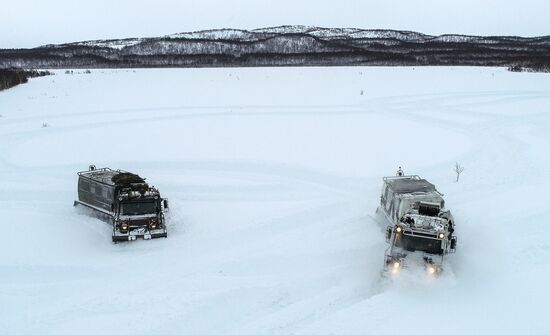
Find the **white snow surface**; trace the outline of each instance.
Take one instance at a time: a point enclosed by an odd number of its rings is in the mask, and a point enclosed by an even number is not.
[[[71,43],[71,45],[90,46],[102,47],[107,48],[116,49],[120,50],[126,47],[136,45],[144,41],[140,38],[128,38],[130,39],[107,40],[97,40]]]
[[[312,26],[295,25],[293,26],[283,26],[254,29],[249,31],[236,29],[226,29],[208,30],[173,34],[165,37],[172,38],[203,39],[223,40],[226,39],[236,39],[248,41],[258,40],[260,38],[265,38],[264,34],[271,34],[274,36],[280,34],[291,34],[295,33],[308,34],[315,37],[331,39],[332,38],[352,38],[375,39],[397,39],[401,40],[422,42],[435,37],[419,33],[407,31],[386,30],[374,29],[340,28],[324,28]],[[463,40],[458,34],[455,38],[460,39],[460,41],[467,41],[465,36]]]
[[[550,75],[512,72],[494,68],[391,68],[333,67],[329,68],[299,68],[100,70],[70,75],[60,71],[0,93],[0,202],[3,238],[0,249],[0,334],[401,334],[548,334],[550,329],[548,278],[550,274],[550,240],[548,234],[550,167]],[[384,250],[383,220],[375,215],[383,176],[393,174],[398,165],[433,182],[444,195],[457,223],[458,251],[450,256],[442,276],[434,280],[411,268],[391,280],[381,278]],[[167,239],[112,244],[110,226],[71,204],[77,196],[77,173],[92,164],[138,172],[171,201]],[[457,184],[453,170],[455,161],[466,167]]]
[[[172,34],[165,37],[172,38],[200,39],[224,40],[227,39],[250,40],[256,40],[257,36],[253,33],[245,30],[233,29],[217,29],[215,30],[208,30],[192,32],[188,32]]]

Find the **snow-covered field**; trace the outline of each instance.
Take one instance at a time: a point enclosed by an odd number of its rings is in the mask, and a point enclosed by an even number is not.
[[[549,334],[550,218],[550,75],[510,73],[501,68],[354,68],[308,68],[93,70],[92,74],[59,72],[0,93],[0,198],[2,241],[0,245],[0,334],[501,334]],[[392,175],[400,164],[407,173],[421,174],[437,185],[457,220],[458,249],[441,278],[432,281],[419,274],[404,273],[391,284],[380,279],[386,245],[379,220],[375,215],[383,175]],[[71,205],[76,195],[77,173],[92,164],[138,172],[170,199],[169,238],[112,245],[109,226]],[[455,161],[466,167],[459,183],[454,182]]]

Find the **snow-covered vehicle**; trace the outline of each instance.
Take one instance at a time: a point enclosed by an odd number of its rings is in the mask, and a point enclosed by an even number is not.
[[[457,237],[454,235],[455,223],[450,211],[445,209],[445,203],[442,194],[436,189],[434,185],[416,175],[406,176],[384,177],[380,206],[378,210],[382,212],[389,222],[386,232],[386,240],[389,244],[385,257],[385,265],[393,272],[398,272],[401,267],[414,263],[423,264],[431,275],[441,272],[445,255],[456,252]]]
[[[144,179],[135,174],[120,170],[114,170],[107,168],[97,169],[92,165],[88,171],[78,172],[78,200],[74,200],[74,205],[83,205],[108,217],[112,225],[112,242],[134,240],[138,237],[145,239],[167,237],[167,232],[165,218],[165,213],[168,209],[168,200],[162,198],[156,188],[147,184]]]

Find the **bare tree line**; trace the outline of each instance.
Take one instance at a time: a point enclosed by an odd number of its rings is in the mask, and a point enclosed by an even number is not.
[[[50,74],[48,71],[24,70],[4,70],[0,69],[0,91],[7,89],[20,84],[28,82],[28,79],[32,77],[44,76]]]
[[[39,68],[162,67],[220,67],[243,66],[344,66],[361,65],[394,66],[449,65],[488,66],[500,66],[507,67],[511,70],[547,71],[550,66],[550,37],[524,38],[502,37],[480,37],[459,42],[452,39],[438,39],[425,37],[421,40],[399,39],[399,37],[377,38],[356,38],[351,36],[327,37],[312,36],[306,33],[270,33],[252,40],[238,37],[221,39],[191,38],[148,38],[136,40],[135,43],[124,46],[125,40],[94,41],[95,43],[76,43],[27,49],[0,49],[0,68]],[[124,45],[122,48],[108,46]]]

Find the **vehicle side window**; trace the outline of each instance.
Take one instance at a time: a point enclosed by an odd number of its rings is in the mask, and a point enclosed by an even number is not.
[[[90,192],[90,183],[88,181],[82,180],[80,182],[80,189],[87,192]]]
[[[393,205],[393,192],[388,188],[387,187],[386,197],[386,201],[387,211],[389,211],[391,206],[392,203]]]
[[[98,196],[103,196],[104,190],[104,188],[98,185],[95,185],[95,194]]]
[[[397,210],[396,208],[397,215],[397,219],[400,219],[402,215],[403,210],[402,207],[402,200],[403,199],[399,198],[397,204]]]

